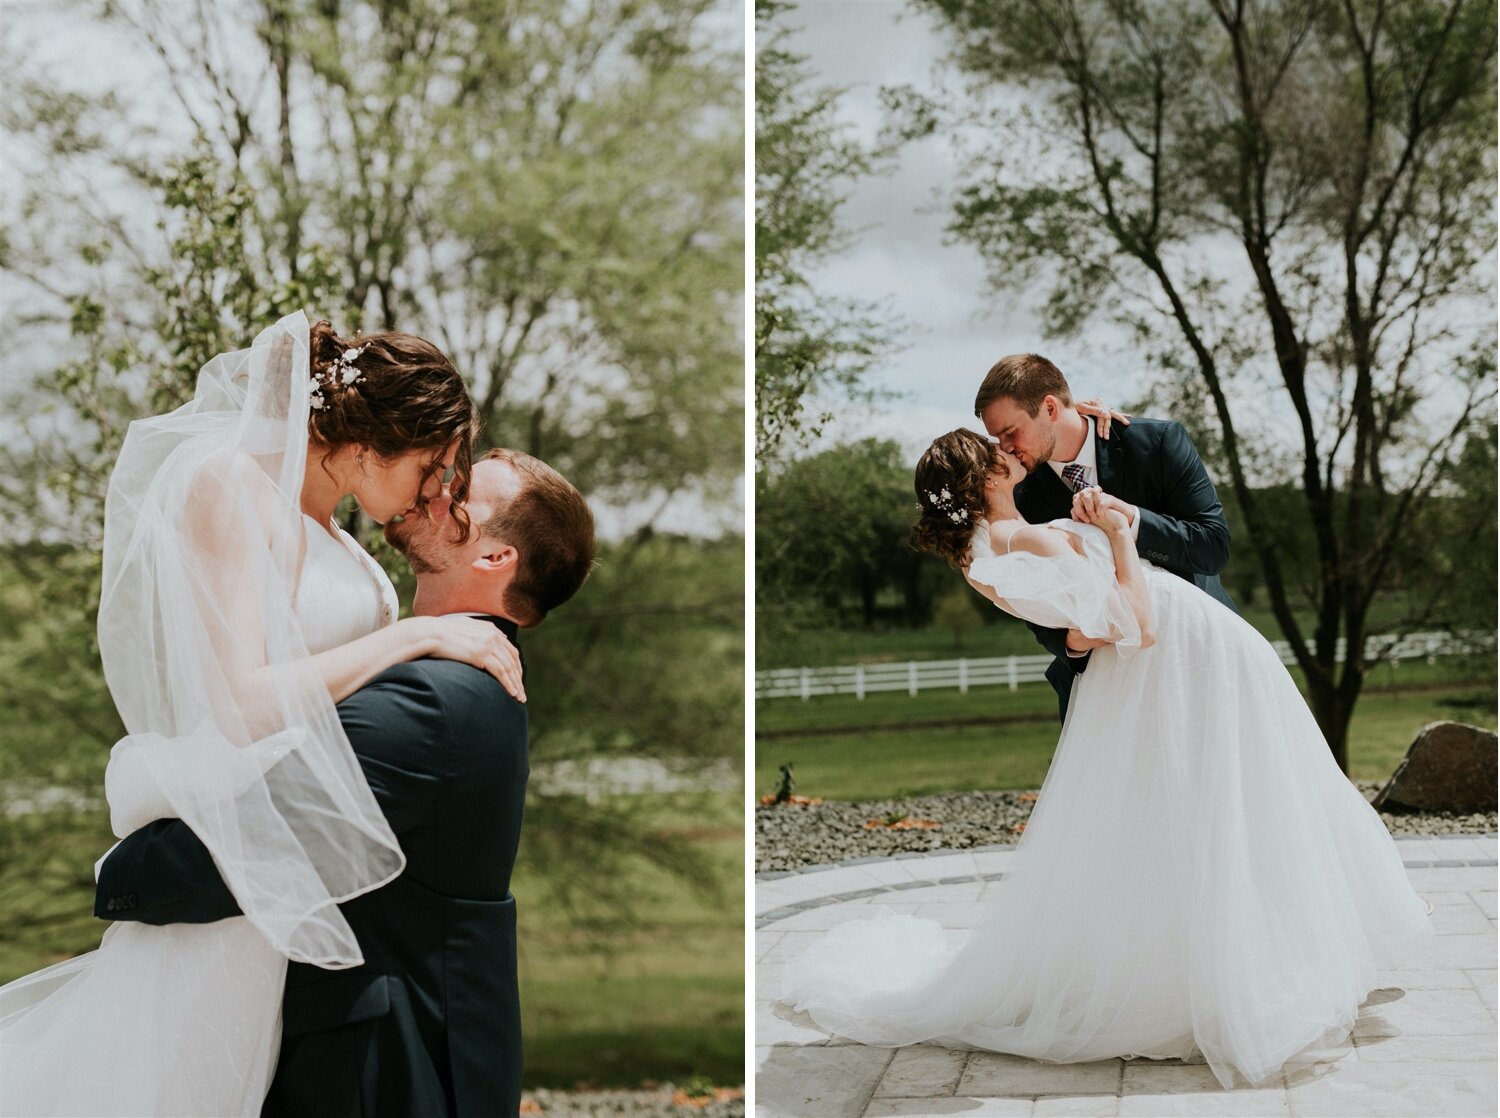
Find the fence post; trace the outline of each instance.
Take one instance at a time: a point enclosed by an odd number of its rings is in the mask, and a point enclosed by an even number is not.
[[[1015,655],[1011,655],[1008,659],[1008,689],[1014,693],[1018,688],[1018,662]]]
[[[915,697],[918,692],[917,665],[915,661],[908,661],[908,689],[910,697]]]
[[[856,698],[861,701],[865,698],[865,672],[864,665],[856,665],[855,674],[855,690]]]
[[[808,701],[810,698],[810,669],[806,667],[801,668],[800,687],[800,696],[803,701]]]
[[[959,689],[961,694],[966,694],[968,689],[968,683],[967,660],[961,657],[958,662],[959,682]]]

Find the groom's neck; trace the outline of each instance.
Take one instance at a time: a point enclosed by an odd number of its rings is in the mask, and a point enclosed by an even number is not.
[[[471,613],[498,617],[514,621],[505,611],[502,601],[491,600],[499,595],[477,594],[463,587],[453,587],[425,583],[419,576],[412,604],[413,616],[441,616],[451,614]]]
[[[1070,406],[1061,410],[1055,426],[1057,434],[1055,451],[1052,456],[1054,461],[1072,462],[1082,450],[1088,434],[1088,423],[1081,414]]]

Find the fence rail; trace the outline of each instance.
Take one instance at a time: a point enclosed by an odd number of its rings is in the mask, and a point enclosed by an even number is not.
[[[914,697],[921,690],[958,689],[962,694],[972,687],[1005,686],[1013,692],[1023,683],[1043,682],[1051,657],[1045,653],[1019,656],[899,662],[844,666],[768,669],[756,672],[756,699],[799,698],[806,700],[820,695],[851,694],[862,700],[869,693],[905,691]],[[1396,662],[1421,658],[1432,664],[1439,657],[1495,651],[1495,634],[1475,630],[1456,633],[1431,632],[1371,638],[1367,644],[1367,658],[1373,661]],[[1295,663],[1288,641],[1279,640],[1271,642],[1284,664]],[[1339,663],[1346,657],[1346,643],[1341,637],[1336,653]]]

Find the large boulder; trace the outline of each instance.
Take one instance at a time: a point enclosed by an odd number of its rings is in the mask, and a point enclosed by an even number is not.
[[[1372,802],[1375,809],[1391,811],[1440,811],[1466,814],[1497,811],[1497,735],[1493,731],[1456,722],[1446,721],[1427,724],[1418,734],[1400,765]]]

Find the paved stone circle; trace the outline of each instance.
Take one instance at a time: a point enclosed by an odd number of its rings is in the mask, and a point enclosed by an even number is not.
[[[1224,1090],[1201,1061],[1102,1060],[1087,1064],[1053,1065],[1001,1054],[922,1045],[894,1050],[869,1048],[830,1037],[774,1001],[785,960],[830,927],[871,904],[939,919],[948,927],[974,926],[991,882],[1003,878],[1015,847],[1001,844],[963,851],[910,852],[756,875],[756,1114],[829,1118],[949,1114],[1143,1118],[1156,1116],[1491,1115],[1496,1114],[1496,1000],[1497,838],[1492,834],[1397,838],[1413,886],[1433,903],[1436,934],[1397,968],[1381,973],[1350,1038],[1300,1054],[1274,1080],[1255,1089]]]

